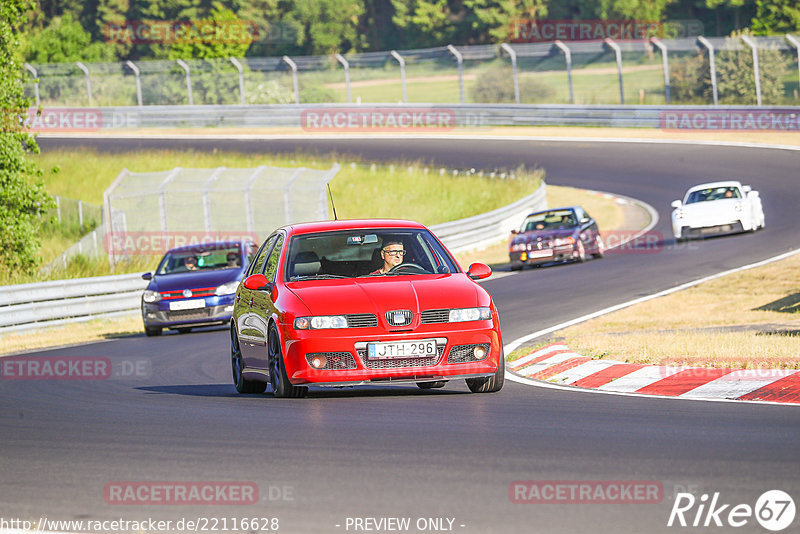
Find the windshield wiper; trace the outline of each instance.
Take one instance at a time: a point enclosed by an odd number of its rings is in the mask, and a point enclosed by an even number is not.
[[[316,279],[345,279],[350,277],[340,275],[330,274],[326,274],[321,274],[307,275],[303,275],[295,276],[291,277],[290,281],[294,281]]]

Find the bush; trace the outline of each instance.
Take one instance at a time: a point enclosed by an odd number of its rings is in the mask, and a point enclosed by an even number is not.
[[[729,104],[755,104],[757,100],[755,86],[754,68],[751,51],[747,50],[718,50],[715,56],[718,98],[720,103]],[[713,100],[713,91],[708,54],[685,57],[670,63],[670,80],[672,97],[675,102],[690,103],[700,100],[707,104]],[[778,50],[758,49],[762,99],[763,103],[779,103],[784,93],[782,78],[786,75],[789,63]]]
[[[499,67],[490,69],[480,74],[470,90],[470,95],[473,102],[480,103],[511,103],[515,101],[514,96],[513,73],[511,68]],[[529,75],[519,75],[519,90],[521,103],[544,103],[550,100],[556,92],[552,87]]]

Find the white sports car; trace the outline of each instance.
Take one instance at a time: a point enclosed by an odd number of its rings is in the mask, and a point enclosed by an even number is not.
[[[724,181],[697,185],[688,190],[683,201],[677,200],[672,202],[672,225],[675,239],[680,240],[709,235],[753,231],[764,228],[765,220],[759,193],[747,185],[743,185],[737,181]]]

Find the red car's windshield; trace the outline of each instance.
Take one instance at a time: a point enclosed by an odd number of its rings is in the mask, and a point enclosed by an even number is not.
[[[326,278],[349,278],[380,275],[454,273],[458,271],[456,264],[448,253],[428,231],[419,229],[394,228],[390,229],[364,229],[296,235],[292,237],[286,264],[285,279],[289,281]]]

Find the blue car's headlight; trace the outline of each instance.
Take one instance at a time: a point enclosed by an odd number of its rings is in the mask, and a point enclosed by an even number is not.
[[[240,282],[237,280],[225,283],[217,287],[215,291],[215,295],[218,296],[233,294],[235,293],[238,287]]]
[[[148,289],[146,289],[143,294],[143,301],[147,303],[154,303],[160,301],[162,297],[159,292]]]

